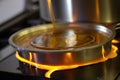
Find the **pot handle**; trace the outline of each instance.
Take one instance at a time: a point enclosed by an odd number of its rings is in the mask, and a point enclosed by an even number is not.
[[[114,25],[114,28],[116,32],[116,37],[115,35],[116,38],[119,37],[120,33],[120,23],[116,23],[118,24]]]
[[[118,23],[114,26],[115,30],[119,30],[120,28],[120,23]]]

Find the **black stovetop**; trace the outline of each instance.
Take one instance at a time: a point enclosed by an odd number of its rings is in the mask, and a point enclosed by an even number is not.
[[[50,79],[44,77],[45,70],[40,70],[34,67],[28,65],[24,63],[18,61],[15,56],[15,52],[16,50],[10,46],[8,42],[8,38],[15,32],[24,28],[44,23],[49,23],[44,21],[39,18],[39,12],[37,9],[36,11],[26,12],[25,12],[20,15],[19,15],[15,18],[2,25],[0,25],[0,60],[0,78],[16,80],[120,80],[120,51],[119,53],[120,47],[120,43],[116,44],[115,44],[118,48],[119,50],[117,51],[118,55],[116,58],[110,59],[105,62],[103,62],[96,64],[91,65],[82,67],[79,67],[75,69],[67,70],[57,71],[52,74]],[[120,29],[119,31],[118,29],[117,34],[115,39],[119,39],[120,35]]]

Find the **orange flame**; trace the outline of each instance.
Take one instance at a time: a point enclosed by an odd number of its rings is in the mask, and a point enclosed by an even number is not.
[[[104,46],[102,46],[102,53],[103,59],[106,59],[105,54],[104,55],[105,51]]]
[[[24,57],[19,56],[19,54],[17,50],[16,53],[16,58],[21,61],[25,63],[29,64],[36,67],[40,69],[47,70],[48,70],[45,75],[45,77],[50,78],[50,75],[54,72],[59,70],[63,70],[77,68],[77,67],[89,65],[94,64],[101,62],[103,62],[109,59],[109,58],[113,58],[117,56],[116,50],[117,52],[117,47],[113,45],[112,44],[112,49],[110,53],[110,55],[109,53],[106,57],[103,53],[103,58],[96,60],[90,61],[83,63],[71,65],[67,65],[57,66],[48,65],[40,64],[30,61],[32,60],[32,56],[30,52],[29,56],[30,54],[30,59],[29,60],[22,58]],[[72,53],[67,53],[66,57],[68,55],[70,59],[71,55],[70,54]],[[103,52],[104,54],[104,50],[103,48]]]
[[[59,70],[63,70],[75,68],[79,66],[79,65],[65,66],[56,66],[46,65],[40,64],[33,62],[30,61],[19,56],[18,50],[17,52],[16,50],[16,55],[17,59],[23,62],[27,63],[40,69],[47,70],[49,70],[46,74],[45,76],[48,78],[50,78],[50,74],[55,71]]]
[[[29,56],[29,61],[32,61],[32,53],[30,51]]]
[[[111,40],[113,41],[111,42],[115,44],[116,42],[116,44],[119,43],[120,43],[119,41],[114,39],[115,40]]]

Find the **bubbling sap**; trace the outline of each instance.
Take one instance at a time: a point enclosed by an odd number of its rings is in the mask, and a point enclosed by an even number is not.
[[[46,49],[50,50],[48,49],[54,50],[69,49],[71,49],[85,47],[97,45],[104,42],[108,39],[110,38],[104,33],[96,30],[91,30],[90,32],[90,30],[83,32],[85,31],[80,31],[82,30],[78,27],[74,27],[72,28],[63,29],[55,30],[57,31],[53,33],[53,31],[48,31],[41,33],[40,34],[39,30],[34,32],[32,32],[28,35],[29,34],[22,36],[20,36],[22,37],[18,39],[16,43],[21,47],[26,48],[37,50],[41,49],[45,49],[48,50]]]
[[[34,47],[42,49],[53,49],[58,50],[62,49],[77,48],[88,46],[96,45],[100,43],[105,41],[106,39],[107,41],[107,36],[106,36],[101,33],[95,32],[97,31],[86,33],[80,32],[79,30],[69,29],[68,30],[64,30],[53,33],[45,33],[40,35],[31,41],[31,45]]]

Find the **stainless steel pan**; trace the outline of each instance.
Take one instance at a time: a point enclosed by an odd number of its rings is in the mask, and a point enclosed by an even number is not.
[[[31,52],[33,57],[31,61],[41,64],[52,65],[72,65],[81,63],[94,60],[103,58],[103,54],[102,53],[104,48],[104,56],[108,55],[110,53],[111,49],[111,41],[114,37],[115,36],[115,32],[114,30],[99,24],[83,23],[75,24],[71,24],[67,23],[69,24],[57,24],[56,32],[58,32],[58,35],[56,36],[63,35],[63,39],[60,39],[62,40],[57,39],[57,44],[61,44],[60,42],[63,40],[68,40],[69,44],[65,43],[65,41],[62,47],[56,45],[52,47],[46,46],[42,46],[42,48],[38,45],[31,43],[31,41],[36,40],[36,38],[40,35],[44,33],[48,33],[52,32],[52,24],[49,24],[39,25],[27,28],[19,31],[13,34],[9,39],[9,43],[18,50],[20,56],[28,60],[30,59],[29,53]],[[87,37],[81,37],[81,34],[80,36],[81,38],[76,43],[78,43],[82,44],[73,47],[74,44],[72,44],[72,47],[70,43],[75,43],[76,40],[71,41],[73,38],[71,31],[74,32],[87,35]],[[83,41],[83,43],[80,42]],[[53,42],[54,44],[54,39]]]

